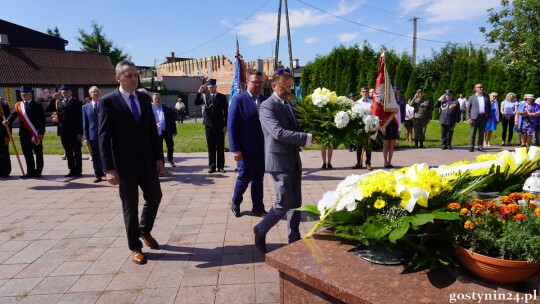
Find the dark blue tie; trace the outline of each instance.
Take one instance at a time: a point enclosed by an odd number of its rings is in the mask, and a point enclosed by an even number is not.
[[[139,111],[135,102],[135,97],[133,94],[129,94],[131,95],[129,96],[131,109],[135,120],[137,123],[138,125],[140,122],[140,116]]]

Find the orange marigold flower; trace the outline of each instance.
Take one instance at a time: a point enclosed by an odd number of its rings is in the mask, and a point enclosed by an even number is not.
[[[461,205],[459,203],[454,202],[450,203],[447,207],[448,209],[453,210],[457,210],[461,208]]]
[[[514,215],[519,213],[521,210],[520,211],[520,206],[516,204],[510,204],[504,207],[503,207],[506,214]]]
[[[474,228],[474,224],[470,221],[466,221],[464,225],[464,228],[467,229],[472,229]]]
[[[460,215],[464,215],[468,214],[469,210],[466,208],[462,208],[460,211]]]
[[[497,209],[497,208],[496,204],[492,201],[488,201],[484,203],[485,208],[486,208],[491,211],[493,211]]]
[[[506,205],[514,202],[513,201],[509,196],[501,196],[500,201],[501,203]]]
[[[539,217],[540,217],[540,208],[536,208],[535,211],[536,216]]]
[[[515,214],[514,219],[518,221],[522,221],[526,219],[526,214],[523,214],[521,213],[516,215]]]
[[[531,193],[525,193],[522,195],[522,199],[528,202],[532,200],[534,200],[534,195]]]
[[[509,193],[509,197],[512,201],[516,201],[522,199],[522,195],[520,193],[514,192],[510,194]]]
[[[472,205],[477,204],[483,204],[484,201],[480,199],[473,199],[471,203]]]
[[[476,213],[480,213],[484,211],[485,209],[485,207],[483,203],[473,203],[473,205],[471,209],[473,211]]]
[[[532,209],[533,208],[535,208],[539,206],[535,203],[531,202],[529,202],[528,207]]]

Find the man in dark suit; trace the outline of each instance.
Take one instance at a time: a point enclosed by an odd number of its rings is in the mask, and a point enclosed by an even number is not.
[[[168,162],[171,167],[177,167],[173,161],[174,146],[174,142],[173,138],[177,133],[175,121],[175,111],[171,108],[161,103],[161,95],[158,93],[153,93],[152,99],[153,103],[153,107],[155,110],[156,120],[158,125],[159,131],[158,130],[162,151],[162,156],[163,154],[163,141],[165,141],[167,148],[167,158]],[[163,164],[165,161],[165,159],[163,155]]]
[[[209,169],[208,174],[217,171],[225,173],[224,166],[225,159],[224,152],[224,144],[225,134],[227,131],[227,126],[228,104],[225,95],[217,92],[216,81],[215,79],[210,79],[207,84],[200,87],[194,103],[196,105],[202,105],[203,111],[203,123],[205,127],[209,159]],[[206,89],[208,89],[208,93],[205,93]]]
[[[283,216],[287,214],[288,230],[288,242],[292,243],[300,239],[299,225],[300,221],[300,212],[294,210],[302,205],[301,186],[301,180],[302,166],[299,152],[301,146],[312,144],[312,134],[300,132],[299,124],[295,116],[293,106],[288,99],[295,96],[291,93],[293,86],[293,76],[286,71],[280,70],[273,77],[272,82],[273,94],[260,106],[259,115],[265,142],[265,170],[271,174],[276,194],[276,202],[262,221],[254,227],[255,245],[262,253],[267,253],[266,242],[266,234]]]
[[[467,103],[467,114],[468,122],[471,126],[469,141],[469,151],[472,152],[474,151],[474,143],[476,134],[478,131],[478,151],[485,152],[483,148],[484,133],[487,122],[491,120],[491,107],[490,100],[488,95],[484,93],[482,84],[476,84],[475,89],[476,93],[470,96]]]
[[[232,98],[228,113],[228,125],[230,150],[234,155],[234,159],[237,163],[238,173],[232,198],[231,210],[236,217],[240,217],[240,205],[243,200],[243,195],[251,182],[251,196],[253,205],[252,212],[253,216],[261,216],[267,214],[264,208],[263,199],[264,157],[264,139],[258,112],[260,105],[266,98],[260,93],[263,82],[262,72],[258,71],[249,75],[247,86],[247,92],[236,95]]]
[[[119,185],[119,190],[123,211],[129,249],[131,250],[131,260],[139,265],[147,262],[142,250],[142,244],[139,238],[151,249],[158,249],[160,244],[152,237],[151,232],[162,196],[158,174],[163,173],[163,166],[162,157],[150,96],[136,91],[138,83],[138,75],[136,67],[131,61],[123,60],[116,65],[116,81],[120,84],[119,88],[101,98],[99,104],[99,146],[104,169],[108,182],[113,185]],[[140,223],[138,216],[138,186],[142,189],[145,201],[141,214]]]
[[[10,140],[7,128],[11,128],[11,126],[5,126],[1,125],[0,128],[0,178],[9,178],[11,171],[11,164],[9,152],[9,144]],[[9,114],[10,114],[10,110],[9,106],[5,100],[0,96],[0,120],[4,121]]]
[[[84,105],[82,109],[83,121],[83,132],[85,144],[89,143],[91,148],[91,154],[94,171],[94,183],[101,182],[104,175],[99,148],[98,135],[98,121],[99,105],[100,91],[98,87],[92,86],[89,90],[91,101]]]
[[[65,177],[82,177],[82,162],[81,143],[83,134],[82,117],[82,102],[76,98],[72,97],[72,91],[70,86],[62,85],[60,89],[61,93],[54,93],[52,98],[49,102],[48,111],[56,111],[58,115],[58,133],[61,139],[62,145],[66,154],[69,171]],[[63,98],[59,98],[61,94]]]
[[[33,100],[32,88],[23,86],[20,90],[20,94],[23,101],[18,102],[15,109],[2,124],[9,126],[18,117],[20,122],[19,133],[21,146],[27,166],[27,173],[20,178],[38,178],[42,176],[42,171],[44,166],[42,141],[45,133],[45,115],[42,105]]]

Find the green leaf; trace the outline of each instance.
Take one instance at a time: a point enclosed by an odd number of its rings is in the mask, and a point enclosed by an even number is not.
[[[365,228],[364,230],[364,234],[367,238],[378,239],[382,238],[390,232],[390,228],[384,224],[379,222],[375,222],[367,224],[369,223],[364,224]]]
[[[396,243],[396,239],[397,240],[401,238],[406,234],[409,229],[410,225],[409,219],[406,217],[404,218],[403,218],[395,229],[393,229],[389,235],[389,239],[391,243]]]
[[[315,214],[320,215],[320,214],[319,210],[318,210],[316,205],[302,205],[301,207],[294,209],[297,211],[306,211]]]
[[[408,217],[410,221],[411,224],[416,227],[419,226],[423,225],[427,223],[433,223],[433,220],[434,218],[432,214],[417,214]]]
[[[459,220],[460,218],[460,217],[459,213],[455,212],[443,211],[436,211],[432,212],[434,219],[449,220]]]

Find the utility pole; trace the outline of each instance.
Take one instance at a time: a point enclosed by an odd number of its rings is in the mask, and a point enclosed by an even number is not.
[[[279,0],[278,9],[277,31],[276,37],[275,54],[274,69],[276,72],[277,68],[279,55],[279,46],[280,32],[281,12],[282,0]]]
[[[469,41],[469,48],[468,57],[471,57],[472,49],[472,45],[473,47],[472,41]]]
[[[416,17],[414,17],[412,18],[413,22],[413,41],[412,60],[412,65],[415,66],[416,66],[416,62],[417,44],[417,20],[420,18]]]
[[[291,42],[291,38],[289,22],[288,7],[287,0],[285,0],[285,6],[286,22],[288,41],[288,46],[290,66],[290,71],[293,78],[294,80],[294,75],[293,68],[294,68],[293,64],[292,49]]]

